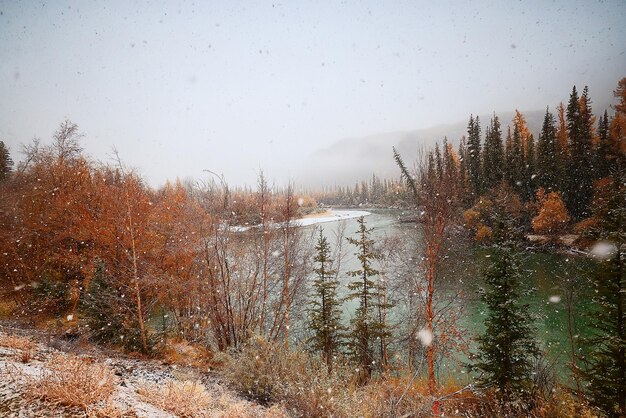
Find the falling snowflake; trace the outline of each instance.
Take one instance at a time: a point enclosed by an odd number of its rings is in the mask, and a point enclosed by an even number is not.
[[[549,297],[549,302],[555,304],[560,302],[561,300],[561,296],[559,295],[554,295]]]
[[[417,339],[425,346],[430,346],[432,342],[433,338],[432,332],[429,330],[424,328],[419,331],[417,335]]]
[[[611,242],[603,241],[599,241],[593,246],[590,252],[592,256],[601,259],[609,259],[617,252],[617,248],[615,244]]]

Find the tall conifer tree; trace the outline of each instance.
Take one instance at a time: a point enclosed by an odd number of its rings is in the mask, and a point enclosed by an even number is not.
[[[607,111],[605,110],[604,114],[600,117],[597,130],[598,142],[596,149],[594,166],[596,178],[603,178],[609,175],[611,166],[609,158],[610,152],[609,129],[609,120]]]
[[[0,182],[8,178],[12,171],[13,165],[13,161],[7,148],[3,141],[0,141]]]
[[[467,166],[468,170],[470,183],[472,187],[472,191],[475,198],[480,195],[482,188],[481,142],[480,135],[481,131],[479,117],[473,118],[471,115],[468,124],[467,158],[468,158]]]
[[[359,263],[359,268],[346,273],[355,279],[348,285],[349,293],[345,300],[358,300],[358,306],[351,321],[351,329],[348,343],[350,350],[360,367],[359,374],[359,383],[363,384],[370,378],[375,362],[373,354],[374,346],[377,340],[385,330],[385,324],[381,324],[377,316],[380,290],[380,286],[371,279],[379,275],[379,271],[373,268],[372,264],[376,257],[374,250],[374,242],[370,237],[372,229],[367,228],[364,217],[357,219],[358,229],[356,238],[348,237],[348,242],[357,247],[355,254]]]
[[[502,140],[502,135],[499,118],[494,114],[489,127],[486,131],[485,141],[483,155],[483,175],[485,188],[490,189],[500,184],[504,176],[504,152]]]
[[[539,185],[549,191],[558,191],[558,186],[557,178],[558,172],[558,149],[554,116],[550,113],[547,107],[544,118],[537,148],[537,172]]]
[[[329,372],[332,372],[333,359],[339,351],[342,344],[342,332],[340,303],[337,297],[337,290],[339,283],[337,279],[337,271],[333,269],[333,263],[330,246],[327,239],[323,234],[323,228],[319,228],[319,235],[315,249],[316,253],[314,260],[317,266],[314,270],[316,278],[313,284],[314,293],[309,312],[310,327],[315,335],[311,338],[312,348],[321,353]]]
[[[591,126],[592,116],[587,86],[583,91],[583,95],[579,99],[578,94],[574,85],[567,108],[567,125],[569,156],[569,161],[567,173],[567,186],[563,193],[569,211],[575,219],[581,219],[589,215],[588,210],[592,195],[592,155],[591,140],[592,130]]]
[[[495,242],[492,248],[491,264],[484,274],[486,288],[481,290],[481,298],[487,309],[486,331],[478,337],[478,353],[470,368],[481,373],[480,382],[487,385],[495,385],[503,402],[523,398],[528,395],[532,380],[533,360],[538,354],[531,314],[527,304],[520,302],[521,298],[529,292],[521,289],[521,281],[523,272],[520,260],[515,251],[512,237],[518,232],[513,230],[514,221],[505,214],[504,203],[497,200],[494,212]]]

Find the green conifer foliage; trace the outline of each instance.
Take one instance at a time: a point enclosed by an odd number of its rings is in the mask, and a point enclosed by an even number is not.
[[[333,360],[341,348],[344,329],[341,324],[341,306],[336,294],[339,283],[337,277],[337,271],[333,269],[330,245],[321,228],[315,249],[316,253],[314,260],[317,266],[314,270],[316,277],[313,283],[314,294],[309,311],[309,324],[314,333],[310,341],[314,350],[320,352],[328,368],[328,373],[332,372]]]
[[[482,188],[482,175],[481,152],[480,125],[479,116],[474,119],[471,115],[468,123],[467,162],[467,166],[470,183],[472,187],[472,191],[475,197],[480,195]]]
[[[500,184],[504,176],[504,152],[502,139],[502,135],[499,118],[494,114],[490,124],[486,131],[485,141],[483,153],[483,176],[485,189],[489,190]]]
[[[579,360],[580,367],[577,371],[587,383],[586,390],[590,403],[600,408],[610,417],[626,417],[626,275],[624,247],[626,240],[626,187],[624,183],[626,177],[623,171],[616,174],[618,180],[610,180],[602,197],[597,196],[594,200],[594,215],[598,220],[598,237],[602,239],[591,252],[599,259],[599,264],[592,279],[594,310],[588,314],[588,324],[594,329],[590,336],[582,340],[582,354]]]
[[[558,191],[558,181],[557,177],[559,160],[558,149],[556,139],[556,133],[555,120],[553,115],[547,107],[537,148],[537,179],[539,185],[549,191]]]
[[[487,312],[485,323],[486,331],[477,337],[478,351],[471,369],[480,373],[479,383],[496,387],[502,400],[507,401],[526,398],[532,386],[533,361],[539,354],[529,306],[520,300],[531,292],[522,289],[521,282],[523,271],[520,260],[514,248],[514,239],[510,238],[515,234],[512,218],[505,214],[503,202],[496,200],[495,216],[502,232],[497,234],[495,243],[492,247],[491,264],[484,273],[486,288],[480,290],[481,299],[485,305]]]
[[[482,372],[480,383],[496,386],[507,400],[527,394],[532,380],[533,360],[538,351],[533,335],[534,331],[531,323],[528,305],[519,302],[519,298],[524,295],[520,288],[521,267],[511,247],[505,245],[493,248],[492,264],[485,274],[486,289],[481,292],[481,298],[488,310],[485,333],[477,338],[479,346],[479,353],[473,366],[475,370]]]
[[[593,176],[592,161],[592,117],[591,102],[588,96],[588,88],[584,88],[582,95],[579,99],[575,86],[571,94],[566,113],[567,119],[569,158],[566,186],[564,196],[568,210],[575,219],[581,219],[589,215],[588,210],[593,191],[592,186]]]
[[[373,262],[377,257],[374,250],[374,241],[370,237],[372,229],[367,229],[364,216],[357,219],[358,229],[356,238],[347,238],[349,243],[357,247],[356,255],[360,268],[346,273],[355,279],[347,285],[350,291],[345,300],[358,300],[358,306],[351,321],[351,327],[348,345],[352,354],[359,365],[359,383],[368,382],[375,364],[373,353],[377,339],[387,333],[386,325],[379,322],[378,315],[381,287],[372,278],[379,275],[379,271],[372,267]]]
[[[608,158],[610,154],[609,125],[609,120],[607,111],[605,110],[604,114],[600,117],[597,130],[598,138],[598,143],[596,149],[594,166],[596,178],[603,178],[609,175],[611,170],[611,162]]]
[[[0,183],[8,178],[12,171],[13,165],[13,161],[7,148],[3,141],[0,141]]]

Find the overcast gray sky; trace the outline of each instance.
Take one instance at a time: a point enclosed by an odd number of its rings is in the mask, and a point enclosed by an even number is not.
[[[566,100],[573,85],[589,85],[592,100],[606,103],[619,78],[626,76],[626,1],[566,1],[497,1],[447,2],[436,1],[252,2],[131,2],[0,1],[0,138],[8,144],[17,160],[20,145],[39,135],[45,141],[65,117],[77,123],[85,134],[84,146],[92,157],[105,161],[114,145],[128,164],[137,168],[155,186],[168,179],[203,176],[203,168],[224,174],[231,183],[252,183],[260,168],[279,183],[295,177],[306,156],[342,138],[426,127],[467,118],[470,113],[542,108]]]

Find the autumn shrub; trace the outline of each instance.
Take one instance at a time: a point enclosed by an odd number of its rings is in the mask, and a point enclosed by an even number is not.
[[[414,414],[418,416],[427,416],[431,411],[432,401],[432,397],[424,394],[428,392],[426,386],[419,380],[413,380],[411,375],[406,375],[401,377],[387,377],[380,379],[371,381],[366,385],[359,389],[358,393],[354,396],[352,408],[357,412],[359,416],[370,418],[379,417],[399,417],[408,414]]]
[[[555,192],[552,192],[544,196],[541,189],[537,194],[539,200],[541,197],[540,204],[539,214],[532,219],[532,226],[534,231],[539,234],[554,234],[564,231],[570,218],[564,203],[559,193]]]
[[[0,346],[3,347],[18,350],[32,350],[36,349],[36,343],[30,339],[31,338],[10,334],[6,334],[2,333],[0,336]]]
[[[534,412],[536,416],[555,418],[567,418],[571,417],[586,418],[594,418],[599,416],[597,412],[592,409],[584,400],[577,399],[574,395],[563,389],[558,389],[551,396],[545,399],[539,399]]]
[[[476,228],[478,224],[479,226],[480,220],[480,214],[478,211],[471,209],[467,209],[463,214],[463,216],[466,226],[472,229]]]
[[[107,401],[105,405],[95,405],[88,408],[86,412],[88,418],[137,418],[138,416],[135,410],[131,407],[124,408],[115,404],[111,401]]]
[[[29,338],[10,334],[0,334],[0,346],[11,350],[13,355],[17,357],[22,363],[28,363],[36,353],[37,346],[36,343]]]
[[[164,383],[139,385],[137,391],[143,400],[150,404],[184,418],[220,417],[227,418],[245,418],[252,417],[285,418],[289,415],[278,405],[270,409],[266,409],[235,397],[217,387],[208,390],[200,381],[183,380],[171,380]]]
[[[164,384],[154,385],[142,385],[137,390],[138,393],[146,402],[182,417],[188,418],[207,416],[213,400],[203,384],[198,381],[181,381],[173,380]]]
[[[78,407],[86,410],[98,402],[106,402],[113,393],[115,385],[115,377],[113,371],[103,363],[87,358],[71,355],[64,355],[58,354],[51,357],[47,362],[41,375],[29,381],[29,388],[28,392],[30,396],[69,407]]]
[[[212,355],[211,352],[201,345],[196,343],[191,343],[187,341],[178,339],[168,340],[166,345],[160,352],[160,356],[165,362],[173,364],[179,364],[198,367],[205,366],[211,364]]]
[[[480,243],[488,243],[492,240],[493,236],[493,233],[491,228],[485,225],[482,225],[477,229],[475,237],[476,241]]]
[[[260,337],[253,337],[239,352],[229,354],[224,361],[223,371],[224,375],[234,388],[246,396],[264,404],[277,403],[283,404],[288,410],[293,410],[304,416],[314,417],[337,416],[348,416],[349,382],[340,376],[351,376],[350,372],[337,365],[335,371],[329,376],[325,364],[319,359],[314,358],[303,352],[287,350],[282,344],[269,342]]]

